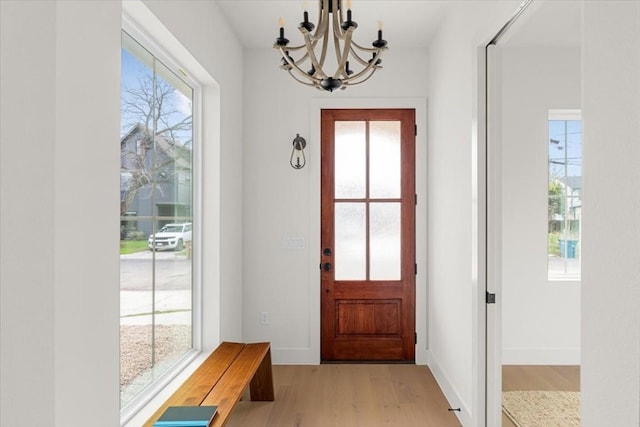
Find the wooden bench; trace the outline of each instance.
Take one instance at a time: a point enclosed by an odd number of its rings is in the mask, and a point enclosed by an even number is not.
[[[169,406],[181,406],[214,405],[219,407],[210,427],[219,427],[224,426],[247,386],[250,385],[250,395],[252,401],[274,401],[274,393],[270,347],[270,343],[257,343],[247,344],[222,342],[218,347],[154,414],[143,426],[152,427],[155,422]]]

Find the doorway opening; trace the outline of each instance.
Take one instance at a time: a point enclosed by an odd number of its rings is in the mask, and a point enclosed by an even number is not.
[[[487,310],[487,425],[516,426],[529,417],[543,417],[544,425],[579,425],[580,357],[580,227],[582,183],[581,155],[582,133],[579,114],[581,106],[581,2],[545,2],[531,1],[512,24],[498,35],[486,49],[487,79],[487,196],[488,209],[487,224],[487,291],[495,295],[495,302]]]

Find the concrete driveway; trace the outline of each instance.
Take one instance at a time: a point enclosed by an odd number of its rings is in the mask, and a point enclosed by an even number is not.
[[[121,324],[134,324],[141,325],[154,323],[159,324],[190,324],[192,314],[191,263],[184,254],[180,255],[172,251],[143,251],[120,256],[120,274]],[[155,302],[153,298],[153,280],[155,274]],[[155,319],[152,318],[151,312],[155,312]]]

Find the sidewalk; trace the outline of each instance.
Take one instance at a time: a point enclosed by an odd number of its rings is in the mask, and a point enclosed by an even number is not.
[[[155,324],[191,324],[192,311],[191,308],[191,290],[167,290],[165,291],[156,291],[156,309]],[[121,325],[138,325],[151,324],[152,298],[152,291],[121,291],[120,294],[121,305],[120,318]]]

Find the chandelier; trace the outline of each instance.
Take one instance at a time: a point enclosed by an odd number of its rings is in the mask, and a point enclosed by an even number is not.
[[[297,82],[323,90],[331,92],[337,89],[345,90],[347,86],[357,85],[364,82],[370,78],[376,70],[381,68],[381,58],[383,51],[387,50],[387,41],[382,39],[382,23],[378,21],[378,38],[372,42],[372,48],[361,46],[351,39],[358,24],[352,20],[351,1],[346,0],[346,19],[344,19],[342,0],[319,0],[319,19],[317,29],[313,32],[315,25],[309,21],[308,11],[304,11],[303,20],[298,27],[304,39],[304,44],[297,46],[289,46],[289,42],[284,33],[284,23],[281,17],[279,24],[279,36],[276,40],[273,47],[282,54],[281,68],[287,71]],[[329,74],[325,69],[325,63],[328,58],[327,52],[332,38],[334,48],[336,63],[335,73]],[[293,57],[296,53],[301,54],[297,60]],[[358,71],[351,69],[355,65],[360,68]],[[316,50],[319,44],[320,48]]]

